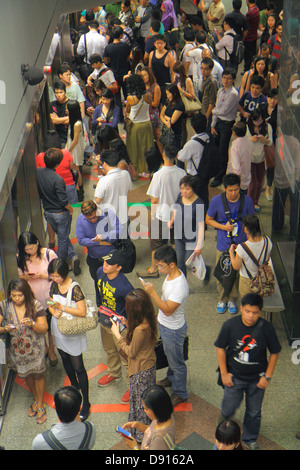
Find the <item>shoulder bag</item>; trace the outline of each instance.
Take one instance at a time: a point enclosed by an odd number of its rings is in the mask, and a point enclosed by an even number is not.
[[[270,296],[274,293],[275,289],[275,277],[273,271],[271,267],[267,261],[268,245],[268,238],[264,236],[264,244],[260,255],[257,260],[254,255],[248,246],[244,243],[241,244],[242,247],[246,252],[258,268],[258,272],[254,277],[251,275],[243,260],[243,264],[248,276],[251,280],[250,289],[252,293],[257,293],[264,297]],[[265,251],[264,258],[261,264],[260,261],[262,257],[264,250]]]
[[[98,316],[96,310],[93,306],[91,300],[86,300],[86,316],[84,317],[74,316],[65,312],[57,319],[58,328],[61,333],[65,335],[71,335],[85,332],[96,328],[98,324]],[[72,292],[74,287],[79,284],[76,282],[72,282],[72,283],[67,294],[67,302],[66,307],[71,306]]]

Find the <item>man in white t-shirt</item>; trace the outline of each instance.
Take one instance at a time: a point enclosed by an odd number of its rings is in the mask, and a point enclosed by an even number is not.
[[[154,174],[146,195],[151,196],[151,224],[150,245],[152,256],[151,266],[146,270],[138,272],[137,275],[143,278],[155,278],[159,276],[154,257],[155,250],[162,246],[167,244],[170,238],[171,245],[174,245],[174,230],[170,230],[167,225],[170,220],[172,208],[178,197],[180,192],[180,181],[187,173],[175,164],[176,154],[177,150],[172,147],[165,147],[162,155],[164,163],[162,167]]]
[[[95,190],[94,199],[97,205],[103,209],[111,209],[119,220],[120,224],[120,238],[126,235],[126,228],[128,221],[127,196],[132,184],[130,176],[127,170],[122,170],[117,166],[119,162],[120,158],[118,154],[111,150],[104,150],[101,154],[101,161],[105,176],[100,178]]]
[[[156,250],[154,257],[159,271],[166,276],[165,280],[162,287],[162,297],[159,296],[151,283],[142,283],[145,290],[152,298],[159,309],[158,318],[158,323],[160,335],[163,343],[163,348],[167,358],[169,365],[166,378],[157,383],[165,387],[172,387],[172,391],[171,400],[174,407],[181,403],[186,401],[188,397],[187,384],[187,370],[184,358],[183,348],[187,332],[187,326],[185,318],[185,308],[189,293],[189,287],[186,278],[182,272],[177,266],[177,258],[175,250],[170,246],[166,245]]]

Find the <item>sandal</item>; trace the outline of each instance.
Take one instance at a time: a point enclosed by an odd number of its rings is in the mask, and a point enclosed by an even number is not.
[[[37,413],[42,413],[41,416],[37,417],[37,424],[42,424],[46,422],[47,420],[47,416],[45,407],[44,406],[42,407],[37,409]]]
[[[38,410],[34,410],[33,406],[37,406],[37,402],[35,400],[31,405],[28,410],[28,415],[29,417],[33,417],[36,416]]]

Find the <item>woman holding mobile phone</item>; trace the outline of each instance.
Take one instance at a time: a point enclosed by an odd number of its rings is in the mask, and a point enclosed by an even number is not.
[[[18,278],[10,281],[7,292],[8,299],[0,302],[0,334],[8,333],[10,339],[9,346],[6,350],[7,354],[6,367],[15,371],[21,379],[25,379],[27,385],[34,398],[34,401],[28,410],[28,416],[37,418],[37,424],[43,424],[47,419],[46,409],[43,401],[45,390],[45,373],[46,369],[45,358],[45,343],[44,336],[48,328],[46,317],[46,312],[40,303],[35,298],[33,292],[28,283],[25,279]]]
[[[53,250],[43,247],[35,234],[31,232],[24,232],[19,236],[18,245],[18,253],[17,258],[18,274],[20,278],[27,281],[33,292],[35,297],[40,303],[47,313],[48,331],[48,346],[45,337],[46,347],[46,359],[48,356],[51,366],[56,366],[58,362],[51,333],[51,329],[50,325],[51,321],[51,315],[48,309],[49,291],[51,283],[48,274],[48,267],[51,260],[57,257],[56,253]]]
[[[154,348],[157,340],[158,327],[154,308],[150,296],[142,289],[138,288],[131,291],[127,296],[125,305],[127,316],[127,335],[125,340],[121,335],[118,322],[112,322],[111,331],[117,339],[123,351],[128,356],[129,394],[130,400],[129,421],[139,421],[148,426],[151,421],[143,409],[141,400],[144,391],[156,382],[156,357]],[[138,443],[142,441],[143,436],[139,429],[134,429],[133,436]]]

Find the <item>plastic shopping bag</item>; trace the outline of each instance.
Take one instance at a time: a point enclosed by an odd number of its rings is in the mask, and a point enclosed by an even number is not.
[[[193,252],[192,254],[188,259],[185,264],[186,264],[187,268],[191,270],[192,274],[200,280],[204,280],[206,275],[206,266],[202,255],[197,256]]]

